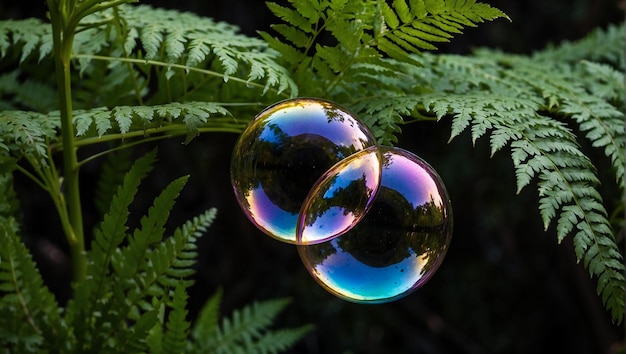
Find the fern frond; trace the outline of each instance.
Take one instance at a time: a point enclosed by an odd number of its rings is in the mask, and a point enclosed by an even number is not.
[[[57,117],[34,112],[18,111],[0,111],[0,153],[18,158],[24,156],[43,165],[47,165],[47,159],[48,143],[57,139],[57,131],[60,127],[60,123]]]
[[[566,41],[557,45],[547,48],[534,54],[532,59],[543,62],[553,62],[574,64],[582,60],[587,60],[607,64],[619,69],[624,68],[624,53],[623,49],[625,44],[624,25],[613,24],[604,29],[600,28],[596,29],[583,38],[574,42]]]
[[[234,311],[231,318],[223,318],[220,327],[216,326],[214,315],[217,300],[214,296],[215,300],[210,302],[210,313],[206,312],[203,320],[195,325],[193,337],[194,345],[200,350],[213,353],[234,353],[241,352],[250,353],[254,352],[267,353],[276,353],[290,347],[310,330],[311,326],[305,326],[298,328],[281,330],[274,332],[268,330],[280,312],[282,312],[289,303],[288,299],[278,299],[261,302],[256,302],[241,309]]]
[[[381,0],[366,0],[354,1],[335,0],[326,2],[290,1],[293,8],[272,3],[268,4],[269,9],[285,22],[272,27],[283,39],[261,32],[261,36],[276,50],[282,54],[282,58],[295,74],[295,78],[304,95],[327,97],[335,96],[344,99],[356,95],[369,97],[368,86],[399,92],[388,84],[389,75],[368,75],[359,69],[366,67],[377,70],[381,68],[391,69],[398,75],[403,75],[399,67],[404,64],[419,65],[420,59],[410,55],[424,49],[436,49],[431,43],[448,41],[464,27],[500,17],[507,17],[500,11],[483,3],[448,1],[413,1],[408,4],[403,0],[395,0],[391,6]],[[321,43],[320,39],[330,35],[338,44],[332,45]],[[383,127],[391,127],[391,135],[398,134],[394,119]],[[384,60],[383,56],[394,58],[399,62]],[[319,82],[319,85],[309,85],[310,82]]]
[[[65,325],[61,317],[59,307],[53,295],[44,284],[30,253],[15,233],[15,225],[8,219],[0,220],[0,236],[4,242],[0,250],[0,342],[3,348],[10,348],[15,352],[25,352],[50,351],[60,348],[67,334]]]
[[[110,209],[111,203],[117,189],[123,182],[125,174],[130,168],[133,162],[131,159],[131,151],[128,149],[122,149],[110,153],[103,163],[101,169],[95,193],[95,204],[101,216],[103,215]]]
[[[32,18],[23,20],[8,20],[0,21],[0,59],[4,58],[10,49],[19,48],[21,52],[20,59],[20,63],[24,62],[30,55],[36,53],[39,61],[51,53],[52,47],[52,31],[51,26],[37,19]]]
[[[189,177],[181,177],[170,183],[160,194],[154,201],[152,206],[149,209],[148,214],[141,219],[141,227],[136,229],[129,241],[128,246],[124,247],[121,252],[115,255],[112,260],[112,266],[121,279],[132,279],[138,271],[146,266],[147,258],[147,254],[151,246],[158,242],[163,238],[165,231],[164,227],[175,201],[186,182]]]
[[[622,322],[624,305],[624,266],[607,215],[606,207],[599,192],[599,181],[594,164],[583,152],[580,139],[587,139],[591,146],[601,150],[612,163],[619,190],[623,188],[624,172],[624,124],[623,77],[617,73],[619,67],[579,60],[572,64],[548,61],[540,54],[528,57],[483,50],[472,56],[438,55],[422,54],[423,67],[404,67],[406,76],[397,80],[400,91],[385,90],[354,101],[349,107],[376,131],[392,132],[390,121],[399,126],[410,117],[416,120],[451,118],[451,139],[469,129],[473,142],[484,137],[489,137],[492,155],[510,145],[516,176],[518,191],[536,181],[539,194],[539,213],[546,229],[554,223],[558,241],[573,235],[576,256],[598,281],[598,293],[616,322]],[[610,46],[618,46],[624,39],[610,36],[612,43],[602,43]],[[597,32],[593,36],[606,39],[607,35]],[[386,141],[392,142],[393,133],[387,133]],[[574,42],[570,48],[578,48]],[[586,43],[585,50],[592,46]]]
[[[602,148],[606,156],[610,158],[616,173],[616,178],[619,185],[623,185],[624,171],[624,112],[623,93],[620,101],[615,101],[616,95],[624,92],[624,80],[617,80],[612,76],[613,72],[606,67],[588,64],[576,76],[583,77],[590,74],[587,70],[591,69],[595,75],[584,80],[585,85],[572,81],[568,71],[564,72],[565,75],[554,75],[549,78],[542,74],[544,64],[531,62],[518,66],[518,70],[509,73],[510,76],[539,92],[542,97],[548,98],[548,108],[570,117],[577,123],[579,128],[591,142],[593,147]],[[612,92],[606,93],[606,80],[611,80]],[[613,98],[608,99],[605,94]],[[610,102],[614,101],[617,107]]]
[[[562,123],[548,117],[537,115],[530,105],[525,112],[513,105],[508,109],[502,110],[503,104],[491,107],[500,107],[490,113],[484,105],[475,107],[481,114],[471,110],[467,112],[465,106],[470,101],[465,98],[462,105],[453,104],[446,110],[441,110],[436,114],[441,117],[449,112],[453,117],[453,135],[459,133],[471,125],[473,138],[481,137],[486,131],[491,131],[492,153],[499,150],[504,146],[510,143],[517,182],[518,192],[534,179],[538,179],[539,203],[539,210],[546,229],[555,221],[558,241],[573,233],[577,259],[582,260],[592,275],[598,277],[598,293],[616,322],[621,322],[624,308],[624,282],[622,257],[616,244],[602,199],[596,188],[599,183],[593,164],[579,149],[575,135]],[[440,97],[439,104],[454,97]]]
[[[473,1],[458,1],[452,0],[434,1],[422,0],[406,2],[405,0],[394,0],[391,7],[385,0],[379,0],[379,9],[385,25],[381,27],[379,32],[374,33],[374,38],[378,49],[393,58],[407,62],[410,53],[418,53],[422,50],[436,50],[435,42],[448,42],[453,35],[460,33],[464,27],[474,27],[479,23],[503,17],[508,18],[503,12],[486,4]]]
[[[106,294],[111,291],[111,260],[126,237],[127,228],[126,224],[129,214],[128,208],[134,199],[141,181],[152,168],[157,154],[153,151],[137,160],[126,174],[122,184],[117,188],[117,192],[112,198],[109,209],[98,229],[96,229],[91,249],[87,255],[88,262],[86,279],[76,286],[74,298],[67,305],[66,317],[74,326],[79,349],[88,342],[94,325],[91,317],[98,308],[106,305]]]
[[[187,341],[187,335],[190,325],[190,323],[186,320],[187,312],[186,307],[188,298],[185,286],[178,285],[175,289],[172,300],[171,310],[168,315],[168,319],[166,325],[167,330],[163,339],[163,352],[168,353],[182,353],[186,347]]]
[[[312,325],[305,325],[295,328],[291,328],[265,332],[259,341],[255,343],[247,343],[245,349],[248,353],[256,352],[267,353],[278,353],[287,350],[300,340],[314,328]]]
[[[157,9],[147,6],[119,6],[116,11],[124,28],[123,37],[116,40],[127,52],[140,50],[143,52],[137,56],[148,60],[161,59],[168,63],[183,65],[187,67],[204,66],[215,60],[220,63],[224,80],[228,81],[229,77],[238,77],[250,82],[264,81],[263,94],[272,87],[280,93],[287,90],[291,96],[297,95],[297,88],[284,68],[276,63],[277,54],[269,50],[265,41],[239,34],[236,26],[222,22],[218,22],[192,14],[162,9]],[[75,52],[81,56],[81,67],[86,66],[90,60],[89,55],[98,54],[102,48],[100,41],[93,38],[95,34],[108,32],[98,27],[80,32],[77,36]],[[114,16],[112,12],[101,12],[85,18],[83,24],[98,23],[112,20]],[[176,73],[168,70],[170,77]],[[102,44],[112,41],[109,37]]]
[[[0,110],[30,110],[42,113],[46,113],[57,108],[56,97],[56,92],[51,86],[33,79],[28,79],[22,80],[18,78],[19,71],[15,70],[5,74],[0,75],[0,97],[2,97],[2,101],[0,101]]]
[[[180,324],[181,300],[180,294],[172,293],[167,289],[181,288],[183,292],[192,283],[188,278],[193,272],[193,265],[197,256],[195,243],[213,221],[216,213],[214,209],[209,210],[176,229],[172,237],[164,237],[165,230],[164,226],[176,198],[186,181],[185,177],[176,180],[166,187],[154,201],[146,216],[141,219],[141,226],[130,236],[127,229],[128,208],[138,190],[139,183],[151,169],[156,157],[154,151],[137,160],[130,169],[112,200],[110,209],[97,231],[88,257],[87,278],[75,288],[75,298],[69,302],[66,317],[74,326],[77,350],[96,351],[108,348],[130,348],[141,351],[147,350],[151,344],[158,343],[159,348],[166,339],[173,346],[181,345],[177,339],[180,333],[174,330]],[[163,336],[162,329],[166,318],[162,307],[172,299],[174,310],[169,312],[172,334]],[[163,298],[162,302],[154,299]]]
[[[186,130],[187,141],[196,136],[201,128],[232,130],[241,130],[246,122],[238,123],[229,117],[230,113],[220,103],[206,102],[189,102],[181,103],[175,102],[169,104],[150,106],[118,106],[110,110],[104,107],[87,110],[79,110],[74,112],[74,121],[77,136],[86,138],[95,137],[102,137],[106,134],[119,134],[123,136],[132,133],[140,133],[142,136],[152,130],[156,133],[174,129],[181,130]]]
[[[519,140],[512,143],[513,158],[518,178],[518,188],[522,188],[527,179],[538,176],[539,206],[546,230],[552,220],[557,220],[557,239],[560,241],[570,234],[574,233],[574,243],[577,259],[582,260],[592,276],[598,277],[597,291],[616,322],[623,321],[624,297],[624,266],[622,262],[623,257],[617,247],[602,199],[595,187],[599,182],[594,172],[594,165],[578,150],[574,135],[570,135],[568,139],[564,139],[563,128],[553,121],[539,121],[531,123],[531,129],[524,136],[525,140]]]
[[[223,290],[220,288],[209,298],[202,308],[196,320],[193,325],[191,333],[192,339],[198,342],[203,341],[210,336],[212,332],[216,331],[218,325],[219,313],[219,308],[221,304],[223,294]]]

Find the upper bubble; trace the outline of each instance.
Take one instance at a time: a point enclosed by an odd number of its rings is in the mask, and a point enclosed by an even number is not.
[[[250,220],[266,234],[283,242],[296,243],[296,233],[299,215],[302,205],[317,180],[333,166],[347,157],[357,152],[376,145],[374,137],[364,124],[343,108],[334,103],[324,100],[308,98],[298,98],[280,102],[267,108],[256,116],[249,124],[236,143],[231,161],[231,180],[238,202]]]

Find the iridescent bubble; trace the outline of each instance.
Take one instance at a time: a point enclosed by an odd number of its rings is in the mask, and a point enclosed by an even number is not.
[[[345,300],[361,303],[382,303],[396,300],[409,294],[424,284],[434,273],[441,263],[448,249],[452,232],[452,219],[450,202],[443,183],[432,167],[418,157],[402,149],[380,147],[383,164],[381,182],[375,198],[368,212],[354,227],[342,235],[318,244],[297,246],[300,256],[309,273],[328,291]]]
[[[301,208],[297,232],[297,244],[309,244],[320,243],[343,234],[356,225],[369,209],[379,187],[381,174],[381,156],[377,147],[371,147],[354,154],[337,163],[322,176],[311,190]]]
[[[264,110],[251,121],[236,143],[231,161],[231,180],[238,202],[250,220],[267,235],[288,243],[296,243],[296,230],[300,209],[315,182],[334,165],[348,156],[375,145],[375,139],[365,125],[347,111],[334,103],[318,99],[301,98],[282,101]]]

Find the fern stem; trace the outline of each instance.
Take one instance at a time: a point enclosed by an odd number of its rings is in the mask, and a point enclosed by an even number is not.
[[[48,191],[50,190],[49,186],[43,182],[34,175],[24,168],[18,164],[16,167],[18,171],[34,182],[43,189],[43,190]],[[31,161],[31,165],[33,165]]]
[[[75,141],[75,134],[72,122],[72,99],[70,69],[70,63],[76,26],[79,20],[74,11],[76,7],[72,6],[59,14],[59,8],[55,6],[54,2],[48,2],[52,27],[56,82],[58,86],[61,123],[61,130],[63,149],[63,163],[65,196],[59,188],[57,197],[53,196],[54,201],[62,207],[66,205],[67,219],[62,216],[66,213],[62,210],[59,211],[71,252],[73,265],[74,281],[79,282],[85,277],[87,264],[85,251],[82,213],[79,184],[79,171]],[[69,1],[63,3],[69,5]]]

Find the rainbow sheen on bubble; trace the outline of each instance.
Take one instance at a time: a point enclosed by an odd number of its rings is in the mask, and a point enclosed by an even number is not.
[[[364,124],[340,106],[328,101],[317,99],[301,98],[283,101],[269,107],[257,115],[249,124],[236,143],[231,161],[231,181],[237,200],[247,217],[264,233],[283,242],[296,243],[296,231],[301,208],[307,196],[317,180],[333,166],[344,159],[360,151],[376,145],[374,137]]]
[[[418,157],[402,149],[381,147],[382,161],[382,174],[379,188],[369,210],[355,226],[341,235],[322,243],[297,246],[302,261],[315,280],[331,293],[346,300],[359,303],[381,303],[397,300],[415,291],[431,277],[440,265],[448,249],[452,233],[452,213],[449,199],[444,184],[432,167]]]
[[[311,244],[320,243],[338,236],[348,231],[357,224],[368,211],[375,196],[380,183],[382,163],[378,147],[371,147],[347,157],[336,164],[320,177],[303,203],[298,221],[297,238],[297,244]]]

